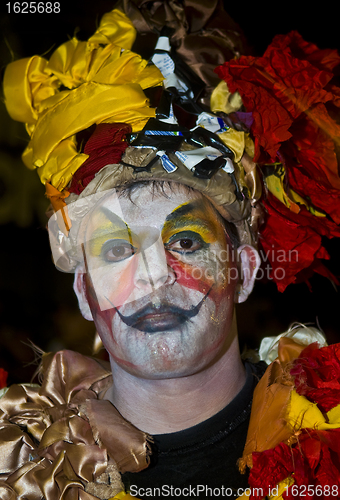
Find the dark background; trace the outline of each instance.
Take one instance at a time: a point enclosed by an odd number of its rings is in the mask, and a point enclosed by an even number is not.
[[[27,142],[27,135],[22,124],[15,123],[7,116],[4,105],[0,101],[0,227],[1,235],[0,258],[0,366],[9,371],[9,382],[29,381],[36,368],[30,341],[44,350],[54,350],[67,347],[90,355],[94,334],[94,325],[81,318],[72,289],[72,276],[58,272],[52,265],[45,228],[47,202],[44,196],[44,189],[35,173],[22,166],[20,155]],[[292,322],[319,323],[331,344],[339,340],[338,317],[340,308],[339,295],[329,280],[316,276],[311,281],[312,293],[305,284],[289,286],[283,295],[278,293],[274,284],[257,282],[253,293],[246,303],[238,307],[238,320],[241,343],[256,348],[264,335],[276,335],[287,329]],[[60,0],[61,14],[8,14],[6,1],[2,0],[0,14],[0,60],[1,72],[11,60],[36,54],[43,55],[73,36],[77,27],[77,38],[85,40],[94,32],[102,15],[114,7],[113,0],[85,0]],[[275,34],[298,30],[306,40],[316,43],[320,48],[340,48],[337,13],[318,4],[314,7],[304,2],[287,3],[239,2],[226,2],[226,10],[243,29],[256,56],[261,55]],[[328,266],[339,277],[340,243],[335,241],[325,241],[332,258]]]

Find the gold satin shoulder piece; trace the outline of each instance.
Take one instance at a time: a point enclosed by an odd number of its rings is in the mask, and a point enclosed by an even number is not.
[[[134,471],[144,469],[148,464],[148,447],[147,436],[126,421],[108,401],[101,401],[100,398],[113,383],[109,365],[71,351],[63,351],[58,353],[44,355],[42,361],[43,385],[15,385],[10,387],[0,401],[0,498],[28,498],[32,500],[54,500],[70,498],[86,500],[93,500],[97,497],[91,494],[98,486],[103,487],[103,479],[108,470],[115,470],[119,479],[115,489],[108,483],[107,488],[112,493],[105,497],[113,496],[124,489],[117,471]],[[95,428],[92,427],[92,419],[95,423]]]
[[[133,131],[141,130],[149,118],[156,115],[142,89],[160,85],[163,79],[161,72],[153,65],[148,66],[146,60],[130,50],[136,36],[136,31],[128,17],[117,8],[103,17],[95,34],[86,42],[74,38],[66,42],[54,51],[49,61],[39,56],[14,61],[7,66],[4,77],[5,106],[13,119],[26,123],[26,129],[31,139],[23,155],[23,160],[28,168],[37,169],[41,180],[44,184],[48,181],[61,192],[67,186],[76,171],[86,159],[86,155],[77,150],[76,134],[94,124],[102,123],[121,122],[131,124]]]

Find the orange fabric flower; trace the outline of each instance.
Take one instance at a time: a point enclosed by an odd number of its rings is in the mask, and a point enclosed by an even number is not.
[[[246,463],[251,466],[249,484],[251,492],[250,499],[261,498],[265,495],[271,495],[275,486],[288,478],[292,478],[292,482],[286,486],[283,498],[290,500],[302,497],[313,499],[339,498],[340,488],[340,427],[329,430],[320,430],[316,424],[308,428],[292,428],[287,424],[289,432],[286,437],[278,436],[279,440],[264,448],[263,443],[267,437],[266,433],[262,433],[263,439],[261,443],[261,434],[252,442],[256,444],[250,461]],[[280,343],[279,358],[271,364],[255,390],[254,397],[253,410],[263,406],[263,402],[270,401],[258,425],[263,426],[263,421],[269,412],[276,408],[276,416],[272,412],[271,424],[266,428],[271,430],[273,425],[284,425],[289,418],[285,412],[285,401],[280,406],[274,397],[268,398],[268,393],[273,384],[268,384],[267,390],[257,391],[268,380],[268,373],[281,390],[290,387],[283,384],[294,383],[294,387],[290,386],[291,390],[295,389],[297,393],[304,396],[317,405],[318,409],[325,413],[340,404],[340,344],[318,348],[317,342],[300,351],[298,357],[293,361],[290,356],[283,356],[282,348],[288,340],[284,340],[284,344]],[[283,375],[276,369],[283,368]],[[295,344],[287,344],[288,349]],[[338,426],[337,416],[334,420]]]

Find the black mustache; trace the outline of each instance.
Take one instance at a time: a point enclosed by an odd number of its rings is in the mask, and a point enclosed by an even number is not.
[[[211,290],[211,287],[206,294],[197,305],[192,307],[188,310],[180,307],[169,304],[164,304],[160,307],[156,307],[150,303],[138,311],[130,315],[126,316],[119,311],[116,306],[115,309],[121,319],[127,326],[134,327],[138,324],[138,322],[148,315],[167,314],[171,314],[176,316],[179,324],[184,323],[198,314],[203,304],[207,298]]]

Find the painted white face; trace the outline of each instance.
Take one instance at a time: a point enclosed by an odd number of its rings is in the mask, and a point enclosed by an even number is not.
[[[205,197],[197,192],[189,192],[179,184],[172,189],[165,188],[165,193],[153,193],[150,186],[141,187],[129,197],[121,196],[117,205],[117,197],[113,195],[103,199],[92,213],[85,231],[84,247],[88,272],[85,276],[86,296],[98,332],[112,360],[132,374],[146,378],[167,378],[191,375],[202,369],[220,356],[226,348],[232,319],[235,288],[237,281],[236,265],[221,218]]]

